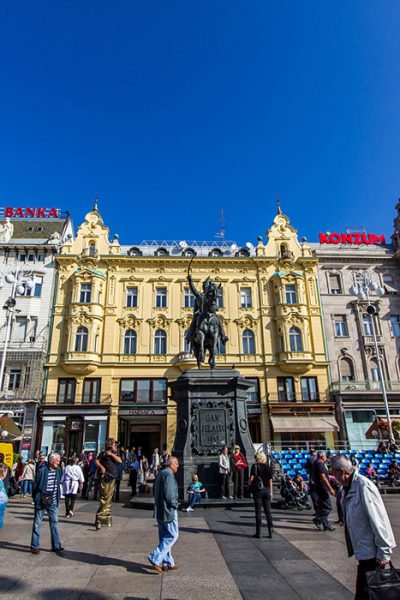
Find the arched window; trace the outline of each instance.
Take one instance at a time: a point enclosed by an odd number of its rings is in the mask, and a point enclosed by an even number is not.
[[[242,335],[243,349],[243,353],[249,355],[251,354],[255,354],[255,342],[253,330],[245,329]]]
[[[296,327],[291,327],[289,331],[289,335],[290,349],[291,352],[302,352],[303,350],[303,345],[301,331]]]
[[[142,251],[137,247],[133,247],[128,250],[128,255],[133,256],[142,256]]]
[[[222,256],[223,255],[222,251],[218,248],[212,248],[210,252],[209,251],[209,256],[211,257],[215,257],[217,258]]]
[[[157,249],[155,253],[156,256],[168,256],[169,254],[168,250],[166,248],[162,247],[161,247]]]
[[[124,337],[124,354],[126,354],[131,355],[136,354],[137,342],[137,336],[135,331],[133,330],[127,330]]]
[[[340,378],[342,382],[345,382],[354,381],[354,373],[353,362],[348,358],[343,358],[340,362]]]
[[[75,341],[75,351],[78,352],[85,352],[87,351],[88,343],[88,329],[82,326],[77,329]]]
[[[167,353],[167,335],[165,331],[160,329],[159,329],[155,332],[154,341],[154,354],[159,355],[163,355]]]
[[[90,242],[89,247],[89,256],[91,257],[95,257],[96,251],[96,247],[94,242]]]

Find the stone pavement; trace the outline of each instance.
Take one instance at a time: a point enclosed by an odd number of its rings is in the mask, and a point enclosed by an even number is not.
[[[65,551],[62,556],[50,552],[50,538],[47,521],[42,526],[42,553],[38,556],[32,555],[29,550],[33,509],[28,499],[17,498],[10,501],[5,520],[5,526],[0,532],[0,595],[6,593],[9,599],[52,600],[215,600],[266,600],[274,598],[313,600],[350,600],[353,596],[355,561],[347,559],[342,528],[326,533],[317,531],[311,523],[311,513],[274,510],[275,529],[273,539],[254,539],[254,514],[251,508],[197,510],[192,514],[180,513],[180,537],[175,547],[174,555],[181,568],[174,572],[159,574],[150,569],[145,557],[157,540],[157,530],[150,511],[134,509],[123,503],[114,505],[113,528],[104,528],[97,532],[93,525],[97,503],[79,501],[73,519],[60,518],[60,532]],[[400,497],[385,498],[396,536],[400,539]],[[400,565],[399,554],[396,550],[394,563]]]

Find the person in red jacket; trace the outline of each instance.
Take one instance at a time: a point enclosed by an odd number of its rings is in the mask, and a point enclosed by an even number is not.
[[[234,485],[234,498],[242,499],[244,495],[244,475],[246,470],[248,466],[246,460],[240,451],[240,446],[235,445],[233,450],[232,459],[233,487]]]

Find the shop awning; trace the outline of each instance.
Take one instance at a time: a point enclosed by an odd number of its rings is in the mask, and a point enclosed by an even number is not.
[[[318,432],[339,431],[339,427],[334,417],[329,415],[325,416],[288,416],[282,417],[275,416],[271,417],[272,424],[275,432],[295,432],[299,431],[304,432]]]
[[[2,432],[7,431],[8,435],[7,437],[3,437],[3,441],[18,441],[21,439],[22,433],[20,429],[10,417],[6,416],[0,416],[0,429]]]

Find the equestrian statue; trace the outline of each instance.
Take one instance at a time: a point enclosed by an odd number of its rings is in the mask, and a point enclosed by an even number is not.
[[[228,340],[223,328],[222,322],[216,313],[218,309],[217,298],[221,283],[218,287],[208,276],[202,284],[202,292],[198,291],[194,285],[190,272],[191,261],[188,268],[188,281],[190,289],[195,297],[195,303],[193,316],[191,324],[185,335],[186,340],[189,342],[191,350],[194,354],[199,368],[205,360],[205,351],[208,350],[209,354],[209,364],[212,369],[215,367],[215,357],[218,352],[218,344],[219,342],[225,345]]]

